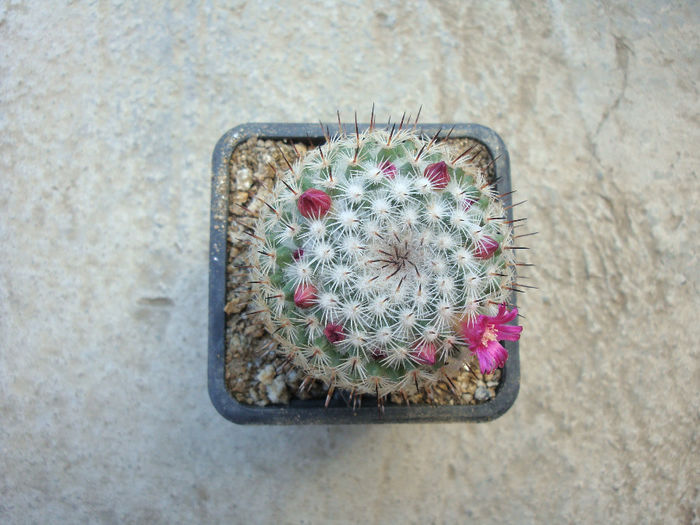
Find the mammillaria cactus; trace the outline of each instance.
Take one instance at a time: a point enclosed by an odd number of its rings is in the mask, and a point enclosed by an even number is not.
[[[472,163],[471,149],[455,153],[437,137],[423,137],[412,128],[377,129],[373,122],[365,132],[340,133],[293,163],[289,160],[250,231],[251,245],[248,258],[258,313],[286,356],[309,380],[320,379],[329,386],[328,400],[336,386],[357,394],[374,393],[380,402],[388,393],[405,393],[449,379],[473,354],[477,356],[482,373],[489,373],[505,364],[507,353],[498,340],[518,340],[522,327],[507,324],[517,316],[517,309],[508,310],[508,298],[514,288],[515,266],[512,226],[485,169]]]

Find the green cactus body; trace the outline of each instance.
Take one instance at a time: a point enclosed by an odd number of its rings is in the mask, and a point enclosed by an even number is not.
[[[279,178],[256,223],[249,257],[258,305],[267,327],[291,362],[306,375],[356,393],[388,394],[399,391],[408,392],[448,378],[470,356],[468,345],[460,335],[460,324],[484,315],[493,315],[508,297],[515,276],[511,226],[505,222],[505,211],[487,180],[485,171],[470,163],[470,158],[407,129],[396,132],[374,129],[358,134],[337,136],[293,164]]]

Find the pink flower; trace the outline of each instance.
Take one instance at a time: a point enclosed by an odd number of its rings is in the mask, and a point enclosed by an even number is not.
[[[326,215],[331,206],[331,197],[322,190],[315,189],[311,189],[307,190],[300,195],[297,202],[297,206],[302,216],[306,218],[320,218]]]
[[[303,248],[297,248],[292,252],[292,256],[293,260],[298,261],[303,257],[304,253],[304,252]]]
[[[484,235],[479,241],[475,243],[474,256],[480,259],[487,259],[491,257],[495,252],[499,246],[498,242],[490,237]]]
[[[479,315],[476,319],[468,319],[461,324],[461,335],[468,344],[472,354],[476,354],[482,374],[488,374],[504,365],[508,356],[508,351],[497,341],[502,340],[515,341],[519,339],[523,327],[504,324],[514,320],[518,313],[517,307],[508,312],[505,304],[501,304],[496,316]]]
[[[324,329],[324,334],[327,339],[330,343],[334,344],[345,339],[346,337],[341,324],[328,323]]]
[[[447,164],[443,161],[431,164],[426,167],[424,171],[424,175],[431,183],[434,189],[444,189],[450,181],[450,176],[447,169]]]
[[[398,172],[397,168],[394,164],[387,160],[385,160],[380,164],[378,168],[387,178],[392,179],[396,176]]]
[[[310,284],[300,284],[296,289],[294,293],[294,302],[297,307],[304,308],[308,308],[312,306],[315,302],[317,298],[317,291],[316,287]]]
[[[431,343],[420,343],[414,347],[414,356],[415,360],[423,364],[432,365],[435,363],[435,359],[436,349],[435,345]]]

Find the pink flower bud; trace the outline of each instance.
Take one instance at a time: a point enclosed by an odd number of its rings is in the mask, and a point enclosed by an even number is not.
[[[292,256],[293,260],[297,261],[301,259],[302,258],[304,254],[304,250],[301,248],[297,248],[299,249],[295,249],[292,253]]]
[[[447,164],[443,161],[431,164],[425,168],[424,175],[431,183],[434,189],[444,189],[450,181],[450,176],[447,169]]]
[[[315,302],[317,298],[317,291],[316,287],[310,284],[300,284],[296,289],[294,295],[294,301],[295,305],[301,308],[308,308],[312,306]]]
[[[414,347],[414,357],[418,362],[429,365],[434,365],[436,358],[435,356],[436,352],[436,348],[434,344],[430,343],[420,343]]]
[[[320,218],[326,215],[331,206],[331,197],[327,194],[324,191],[312,188],[302,193],[299,197],[297,203],[299,211],[304,218]]]
[[[470,198],[465,198],[462,202],[462,208],[466,211],[468,211],[476,201]]]
[[[328,323],[324,329],[324,334],[327,339],[330,343],[334,344],[345,339],[346,337],[344,333],[342,325],[338,324]]]
[[[373,359],[378,360],[385,359],[387,356],[387,354],[381,350],[377,348],[375,348],[371,350],[371,355]]]
[[[398,172],[397,168],[394,164],[387,160],[385,160],[379,165],[379,169],[386,177],[390,179],[394,179]]]
[[[481,240],[475,243],[474,250],[474,257],[481,259],[487,259],[491,257],[495,252],[499,246],[498,242],[491,238],[487,236],[483,236]]]

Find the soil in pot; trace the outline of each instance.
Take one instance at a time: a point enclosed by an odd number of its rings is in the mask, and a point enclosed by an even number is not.
[[[228,232],[227,290],[226,319],[226,357],[225,380],[227,388],[239,403],[250,405],[286,404],[293,398],[308,399],[326,399],[327,387],[318,380],[302,393],[298,391],[303,378],[277,351],[277,344],[255,317],[251,294],[247,283],[250,279],[242,257],[248,247],[241,239],[245,237],[241,224],[250,224],[252,215],[257,213],[264,204],[262,200],[272,187],[276,177],[274,167],[281,171],[286,164],[283,155],[290,159],[306,153],[313,144],[299,142],[291,143],[253,138],[242,143],[234,150],[230,165]],[[496,369],[493,374],[482,375],[475,357],[449,384],[440,382],[428,392],[422,388],[407,397],[411,404],[459,405],[483,403],[494,397],[501,378],[501,369]],[[490,165],[492,159],[484,145],[469,139],[449,139],[456,149],[463,150],[474,145],[475,163],[485,167]],[[400,404],[405,401],[397,394],[392,394],[386,402]],[[493,168],[489,166],[489,177],[493,180]]]

